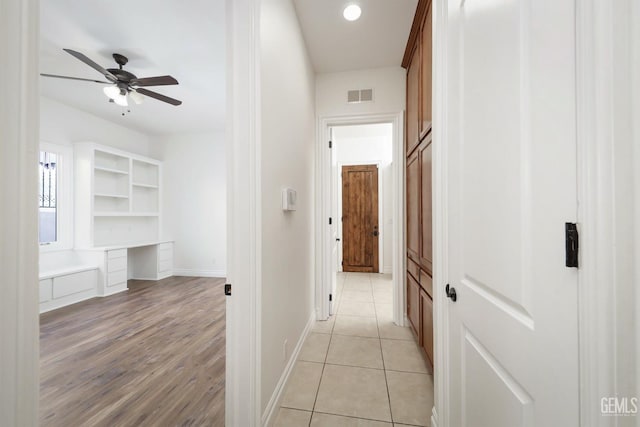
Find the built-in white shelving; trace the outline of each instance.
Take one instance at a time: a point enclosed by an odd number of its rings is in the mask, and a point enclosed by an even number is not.
[[[76,162],[76,247],[85,248],[109,246],[142,241],[153,241],[159,239],[161,195],[161,162],[156,160],[92,143],[78,143],[75,150]]]
[[[127,195],[113,194],[95,193],[94,196],[96,197],[115,198],[127,199],[130,197]]]
[[[152,189],[156,189],[159,187],[156,185],[145,184],[139,183],[132,183],[132,186],[137,187],[147,188]]]
[[[94,217],[156,217],[160,214],[156,212],[120,212],[115,211],[111,212],[94,212]]]
[[[94,168],[96,171],[110,173],[126,175],[130,174],[127,172],[129,171],[124,171],[110,168],[95,166]]]

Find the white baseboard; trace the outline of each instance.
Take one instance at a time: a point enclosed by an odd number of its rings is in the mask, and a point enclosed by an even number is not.
[[[392,274],[392,266],[384,266],[382,270],[382,273],[385,274]]]
[[[300,351],[305,340],[312,328],[315,322],[315,312],[313,311],[304,330],[301,335],[285,368],[266,407],[262,417],[262,426],[266,427],[270,427],[275,420],[283,395],[283,393]]]
[[[226,278],[226,270],[211,270],[189,269],[185,269],[173,268],[173,276],[199,277],[203,277]]]
[[[99,297],[106,297],[120,293],[128,290],[127,283],[125,283],[124,286],[120,286],[112,288],[108,288],[101,294],[96,295]]]

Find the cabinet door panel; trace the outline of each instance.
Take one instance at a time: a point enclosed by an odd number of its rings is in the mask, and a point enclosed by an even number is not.
[[[420,269],[419,265],[410,259],[407,259],[407,272],[412,275],[414,279],[419,280],[420,276]]]
[[[428,273],[432,275],[432,263],[433,259],[432,242],[432,145],[429,137],[419,146],[420,182],[420,231],[421,235],[420,242],[420,264]]]
[[[429,5],[421,30],[420,35],[421,58],[420,75],[420,138],[422,139],[428,132],[431,128],[432,118],[432,18],[431,5]]]
[[[419,144],[419,106],[420,102],[419,98],[420,70],[420,50],[418,45],[414,50],[410,64],[407,70],[407,92],[406,96],[407,100],[406,123],[406,150],[407,156]]]
[[[419,278],[420,285],[423,290],[431,297],[433,297],[433,283],[432,276],[428,273],[421,269],[420,271]]]
[[[421,313],[422,311],[421,325],[421,330],[422,346],[433,368],[433,304],[432,300],[427,293],[422,290],[420,291]]]
[[[409,274],[407,274],[407,315],[414,332],[419,342],[420,340],[420,290],[418,282]]]
[[[420,241],[420,166],[417,151],[407,160],[406,179],[407,203],[406,205],[407,209],[406,217],[407,215],[407,257],[419,263]]]

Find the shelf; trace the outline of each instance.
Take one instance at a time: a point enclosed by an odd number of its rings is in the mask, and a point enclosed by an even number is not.
[[[158,185],[147,184],[141,183],[132,183],[133,186],[143,188],[154,189],[158,189]]]
[[[94,166],[94,168],[96,171],[100,171],[110,173],[126,175],[130,175],[128,171],[124,171],[117,169],[108,168],[99,166]]]
[[[154,212],[94,212],[94,217],[158,217],[160,213]]]
[[[97,197],[114,198],[123,199],[127,199],[130,197],[126,195],[111,194],[103,193],[95,193],[94,196]]]
[[[135,159],[132,160],[132,180],[138,187],[145,188],[157,188],[159,183],[159,165],[154,163],[146,162]]]
[[[76,181],[74,210],[77,222],[76,226],[75,243],[77,247],[84,247],[122,245],[132,242],[145,242],[157,240],[160,235],[162,186],[161,181],[162,162],[142,157],[135,154],[92,143],[80,143],[75,146]]]

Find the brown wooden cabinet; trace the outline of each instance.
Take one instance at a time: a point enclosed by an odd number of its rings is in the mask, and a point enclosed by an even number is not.
[[[407,73],[406,124],[406,149],[407,153],[411,152],[419,143],[420,99],[420,93],[419,89],[420,83],[420,70],[421,66],[420,59],[420,49],[416,47],[413,51],[412,59],[407,69]]]
[[[421,335],[421,317],[420,294],[420,287],[417,281],[409,274],[407,274],[407,317],[409,318],[411,326],[416,337],[419,339]]]
[[[419,345],[423,348],[425,355],[433,368],[433,291],[432,278],[433,274],[432,189],[432,94],[432,16],[430,0],[419,0],[414,21],[402,65],[407,69],[406,102],[406,205],[407,279],[407,314]]]
[[[421,345],[433,367],[433,360],[433,303],[432,299],[424,290],[420,290],[421,321]]]
[[[420,110],[419,114],[420,118],[420,139],[424,138],[431,129],[432,119],[432,14],[430,5],[427,9],[426,14],[421,26],[420,33],[420,46],[421,50],[420,73]]]
[[[433,275],[433,270],[432,265],[433,261],[432,224],[432,151],[431,134],[420,144],[417,150],[418,154],[418,160],[420,171],[420,183],[419,187],[420,195],[420,205],[419,209],[420,225],[420,266],[424,269],[431,275]]]
[[[407,160],[406,171],[406,199],[407,213],[406,217],[407,237],[407,256],[417,263],[419,263],[421,242],[420,241],[420,169],[419,154],[416,150]]]

